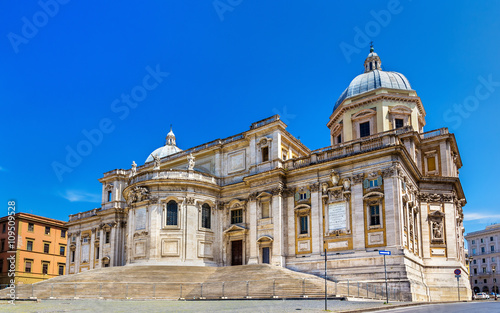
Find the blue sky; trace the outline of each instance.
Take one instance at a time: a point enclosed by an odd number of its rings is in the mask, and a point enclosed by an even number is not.
[[[8,200],[15,200],[19,211],[65,220],[70,214],[100,206],[100,178],[104,172],[117,168],[129,168],[133,160],[141,165],[153,150],[164,144],[169,125],[173,124],[178,146],[183,149],[246,131],[252,122],[278,113],[289,126],[289,131],[312,149],[329,146],[329,132],[326,125],[336,99],[355,76],[360,74],[372,39],[385,69],[404,73],[422,100],[427,112],[427,131],[447,126],[455,133],[464,165],[460,173],[468,203],[465,208],[467,233],[500,221],[496,182],[500,172],[497,165],[499,151],[498,126],[500,95],[500,20],[500,1],[351,1],[242,0],[121,2],[44,0],[39,2],[5,1],[0,2],[0,54],[1,58],[0,93],[1,118],[0,129],[0,197],[6,214]],[[81,149],[86,154],[79,159],[68,158],[69,151]],[[89,136],[94,140],[90,146],[81,143]]]

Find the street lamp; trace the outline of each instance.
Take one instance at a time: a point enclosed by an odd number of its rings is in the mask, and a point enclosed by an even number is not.
[[[495,270],[496,270],[495,266],[492,266],[493,280],[493,289],[495,296],[495,300],[497,300],[498,299],[496,287],[495,274]]]
[[[469,256],[468,259],[469,263],[468,266],[469,276],[471,292],[473,298],[474,300],[474,293],[472,279],[472,268],[471,266],[473,261],[473,257],[471,256]]]

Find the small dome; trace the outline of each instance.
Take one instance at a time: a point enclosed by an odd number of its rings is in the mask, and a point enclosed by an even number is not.
[[[176,139],[171,127],[169,132],[167,135],[166,140],[166,144],[163,146],[153,151],[147,158],[145,163],[151,162],[154,160],[152,156],[157,156],[161,159],[162,158],[179,152],[183,150],[179,148],[176,145]]]
[[[404,75],[397,72],[387,71],[383,71],[381,65],[381,61],[378,55],[373,51],[373,47],[371,47],[370,52],[364,63],[365,68],[365,72],[354,78],[335,103],[333,112],[338,108],[343,101],[349,98],[380,88],[384,88],[404,90],[412,90],[410,83]]]

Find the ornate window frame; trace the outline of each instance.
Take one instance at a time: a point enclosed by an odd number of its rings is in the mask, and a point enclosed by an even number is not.
[[[331,145],[337,145],[343,142],[344,142],[343,125],[343,121],[341,121],[335,125],[331,130]],[[341,135],[341,139],[340,143],[338,140],[338,136]]]
[[[365,210],[366,214],[366,224],[368,230],[375,229],[380,229],[384,228],[384,218],[385,218],[383,213],[384,211],[383,207],[384,203],[383,198],[384,200],[384,194],[380,192],[373,191],[368,193],[363,197]],[[371,225],[371,206],[375,205],[379,205],[379,225]]]
[[[402,119],[403,121],[403,127],[407,126],[411,126],[411,116],[412,110],[409,108],[405,106],[401,105],[395,105],[397,106],[390,107],[389,110],[389,120],[391,127],[391,129],[396,129],[396,119]]]
[[[197,201],[198,213],[198,226],[199,224],[198,230],[201,231],[213,232],[214,226],[214,220],[213,216],[215,213],[215,203],[212,202],[208,200],[203,200],[205,201]],[[210,227],[208,228],[204,227],[203,224],[203,208],[206,204],[209,208],[209,219]]]
[[[181,213],[182,212],[181,208],[184,202],[183,199],[176,198],[171,196],[166,198],[162,200],[162,221],[161,228],[164,229],[181,229],[181,225],[180,221],[182,220]],[[177,223],[174,225],[167,225],[167,208],[168,204],[170,201],[174,201],[177,205]]]
[[[358,112],[351,117],[352,125],[352,139],[360,139],[360,132],[359,128],[361,123],[370,122],[370,136],[375,134],[377,131],[377,111],[374,109],[365,109]],[[365,138],[367,137],[362,137]]]
[[[294,208],[294,212],[296,217],[296,235],[298,239],[311,237],[311,206],[310,206],[306,204],[300,204]],[[301,217],[307,217],[307,233],[301,234]]]
[[[271,194],[267,192],[262,192],[256,197],[257,201],[258,211],[258,215],[259,219],[268,219],[272,218],[272,194]],[[263,213],[263,208],[264,204],[268,204],[268,216],[264,217]]]
[[[258,154],[258,163],[264,163],[271,162],[272,160],[272,138],[267,137],[263,137],[258,140],[257,146]],[[264,161],[263,149],[267,147],[268,156],[266,161]]]
[[[438,153],[437,149],[435,150],[433,150],[424,152],[424,171],[426,174],[427,175],[438,175],[438,174],[440,171],[439,164],[439,160]],[[428,166],[428,161],[430,158],[434,158],[435,168],[433,171],[429,171]]]
[[[227,210],[228,219],[229,225],[241,225],[246,223],[246,203],[245,201],[241,201],[237,199],[234,199],[229,202]],[[242,221],[237,223],[232,223],[231,217],[232,213],[232,211],[236,211],[234,210],[241,210],[242,212]]]

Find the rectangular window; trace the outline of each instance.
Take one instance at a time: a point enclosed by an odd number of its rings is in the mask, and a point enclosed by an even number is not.
[[[96,247],[95,252],[95,259],[98,260],[99,258],[99,247]]]
[[[300,219],[300,234],[308,234],[308,216],[301,216]]]
[[[34,232],[34,223],[28,223],[28,231],[30,232]]]
[[[172,200],[167,203],[166,222],[167,227],[169,225],[174,226],[178,225],[178,203],[173,200]]]
[[[0,244],[0,251],[5,251],[5,239],[1,239]]]
[[[476,249],[472,249],[472,255],[476,255]]]
[[[483,265],[485,262],[486,264],[486,261],[484,257],[482,260]]]
[[[32,266],[32,262],[30,261],[25,261],[25,272],[27,273],[31,273]]]
[[[2,226],[2,233],[5,233],[6,231],[6,224],[5,222]]]
[[[269,218],[270,214],[268,213],[270,213],[269,206],[270,203],[266,201],[267,202],[263,202],[261,203],[262,209],[262,218]]]
[[[483,274],[484,273],[486,273],[486,268],[484,266],[482,269]]]
[[[481,247],[481,253],[485,253],[485,247]]]
[[[495,251],[495,247],[494,246],[490,246],[490,251],[493,252]]]
[[[402,119],[395,119],[395,126],[396,128],[400,128],[404,127],[404,120]]]
[[[263,147],[262,150],[262,162],[266,162],[269,161],[269,148],[267,147]]]
[[[44,253],[48,254],[49,252],[50,244],[48,243],[44,243]]]
[[[210,229],[211,227],[211,209],[209,205],[207,204],[203,204],[202,209],[202,227],[205,228]]]
[[[472,244],[475,244],[475,240],[472,240]]]
[[[302,200],[307,200],[307,192],[302,192],[304,193],[299,193],[299,199]]]
[[[428,171],[431,172],[436,170],[436,166],[435,157],[428,157],[427,159]]]
[[[50,235],[50,227],[46,226],[45,229],[45,235]]]
[[[65,238],[66,236],[66,230],[61,230],[61,238]]]
[[[495,257],[492,257],[492,262],[495,262]]]
[[[231,213],[231,224],[243,223],[243,211],[242,209],[238,209],[236,210],[232,210]]]
[[[4,272],[3,271],[3,259],[0,259],[0,273]]]
[[[32,240],[28,240],[27,243],[27,251],[33,251],[33,242]]]
[[[380,214],[379,205],[371,205],[370,208],[370,224],[371,226],[380,225]]]
[[[487,283],[487,279],[484,279],[484,283],[486,284]]]
[[[112,191],[108,191],[107,196],[107,201],[110,202],[112,201]]]
[[[75,261],[75,250],[72,250],[71,253],[71,262],[74,263]]]
[[[88,243],[89,238],[88,237],[84,237],[82,240],[82,242],[85,243],[83,244]]]
[[[480,241],[482,243],[484,243],[483,238],[481,238]]]
[[[477,280],[475,280],[474,283],[477,284]]]
[[[108,244],[110,243],[110,231],[106,231],[105,234],[105,243]]]
[[[473,263],[474,264],[476,264],[476,260],[474,258]]]
[[[342,142],[342,135],[338,135],[337,138],[337,144],[343,143]]]
[[[372,187],[377,187],[378,185],[378,179],[373,179],[375,180],[371,180],[369,181],[369,185],[370,189]]]
[[[63,256],[65,255],[65,246],[60,246],[60,255]]]
[[[370,122],[364,122],[359,125],[360,131],[360,138],[361,138],[365,137],[370,136]]]
[[[288,159],[287,155],[288,157],[288,151],[284,150],[282,150],[282,160],[286,160]]]
[[[474,268],[474,274],[477,274],[477,268]]]
[[[58,272],[60,276],[64,275],[64,265],[59,265],[58,269],[59,268]]]
[[[490,237],[490,241],[494,241],[493,237]]]
[[[42,266],[42,274],[47,275],[48,273],[48,265],[50,264],[46,263],[43,263]]]

